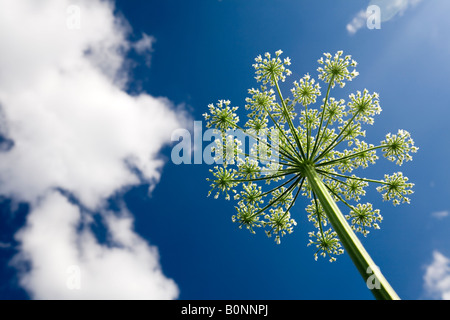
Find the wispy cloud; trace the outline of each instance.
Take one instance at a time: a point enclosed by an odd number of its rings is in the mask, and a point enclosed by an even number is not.
[[[424,277],[424,287],[428,296],[440,299],[450,300],[450,259],[448,258],[438,251],[433,251],[433,260],[430,265],[426,266],[426,271]]]
[[[366,25],[366,11],[364,10],[360,10],[355,16],[350,23],[348,23],[346,27],[347,31],[351,34],[354,34],[365,25]]]
[[[11,147],[2,151],[0,165],[0,194],[30,204],[30,212],[25,226],[16,236],[21,250],[14,261],[18,267],[23,262],[30,266],[20,276],[20,282],[30,293],[33,298],[48,299],[72,298],[169,299],[178,297],[178,289],[174,281],[165,277],[160,267],[158,252],[134,231],[132,218],[125,208],[117,213],[107,211],[106,200],[127,187],[141,183],[142,179],[152,187],[159,179],[163,163],[157,155],[161,147],[170,142],[171,131],[183,125],[172,103],[166,98],[154,97],[147,93],[129,95],[123,86],[131,80],[124,69],[126,52],[132,48],[141,53],[149,53],[154,39],[146,35],[135,44],[128,42],[129,26],[116,16],[111,2],[98,0],[79,0],[73,11],[73,0],[49,0],[44,2],[4,0],[0,13],[0,82],[1,134],[12,142]],[[92,211],[101,216],[108,234],[107,243],[100,243],[92,232]],[[72,290],[66,285],[67,271],[72,264],[80,268],[81,290]],[[67,24],[69,18],[79,18],[78,24]]]
[[[386,22],[392,19],[396,16],[402,16],[407,9],[416,5],[423,0],[371,0],[368,6],[375,5],[380,8],[380,23]],[[346,26],[347,31],[351,34],[355,34],[359,30],[364,27],[367,23],[367,16],[366,9],[360,10]]]
[[[153,44],[155,43],[156,39],[152,36],[150,36],[145,33],[143,33],[141,39],[136,42],[132,44],[132,46],[138,54],[143,55],[145,59],[146,63],[147,66],[150,67],[152,54],[153,50]]]
[[[0,242],[0,249],[10,248],[11,246],[11,244],[9,243]]]
[[[436,218],[437,219],[442,219],[449,216],[449,211],[443,210],[445,211],[439,211],[433,212],[431,213],[432,217]]]

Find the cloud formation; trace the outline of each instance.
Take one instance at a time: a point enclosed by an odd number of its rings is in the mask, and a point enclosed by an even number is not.
[[[365,25],[366,25],[366,18],[367,20],[366,11],[364,10],[360,10],[355,16],[350,23],[348,23],[346,27],[347,31],[351,34],[354,34],[361,28]]]
[[[77,231],[83,218],[79,208],[71,203],[58,192],[50,192],[29,214],[26,227],[16,234],[22,249],[16,260],[31,262],[32,268],[21,274],[20,283],[35,299],[171,299],[177,296],[178,292],[176,284],[164,276],[158,262],[158,252],[156,248],[149,245],[133,231],[133,219],[125,210],[119,215],[111,212],[103,212],[102,214],[108,233],[109,246],[100,244],[90,229],[85,227]]]
[[[142,39],[135,44],[127,40],[130,28],[126,22],[114,15],[114,7],[110,2],[97,0],[64,1],[4,0],[0,13],[0,111],[0,133],[3,142],[0,151],[0,195],[29,203],[31,207],[26,226],[16,236],[21,245],[16,263],[26,262],[32,267],[22,271],[20,281],[34,298],[48,299],[71,298],[169,299],[177,297],[178,289],[175,283],[162,274],[156,248],[147,244],[133,229],[132,216],[123,209],[118,214],[106,210],[106,199],[130,186],[142,183],[142,179],[152,187],[159,179],[163,161],[157,156],[162,146],[170,142],[171,132],[182,125],[183,118],[178,115],[173,104],[166,98],[154,97],[146,93],[131,95],[124,90],[131,79],[124,67],[126,51],[134,48],[138,53],[149,53],[154,38],[144,34]],[[90,229],[92,211],[101,215],[109,236],[107,244],[101,244]],[[66,283],[68,267],[74,265],[80,269],[82,285],[80,290],[70,290]],[[68,200],[67,193],[76,199],[77,204]]]
[[[380,23],[386,22],[392,19],[396,16],[402,16],[407,9],[416,5],[423,0],[371,0],[368,6],[377,5],[380,9]],[[346,26],[347,31],[352,35],[362,28],[367,25],[367,13],[365,8],[364,10],[360,10]]]
[[[426,271],[424,277],[424,286],[427,292],[427,294],[434,298],[442,299],[446,300],[450,300],[450,259],[448,258],[438,251],[433,251],[433,260],[431,264],[426,267]]]

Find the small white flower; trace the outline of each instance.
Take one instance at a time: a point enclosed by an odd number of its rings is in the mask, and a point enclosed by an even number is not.
[[[342,87],[346,86],[344,80],[352,81],[358,74],[354,69],[351,73],[348,69],[349,66],[353,67],[356,66],[356,63],[349,55],[341,59],[342,51],[338,51],[335,55],[333,59],[330,53],[324,53],[324,56],[327,58],[324,62],[323,58],[319,59],[318,63],[324,66],[317,69],[319,73],[319,78],[325,82],[330,83],[333,88],[337,83]]]
[[[276,57],[272,58],[271,57],[270,53],[267,52],[265,55],[266,59],[258,59],[253,66],[256,70],[256,75],[255,79],[259,82],[263,82],[263,84],[270,83],[273,87],[278,80],[285,81],[286,77],[290,75],[291,71],[284,66],[290,65],[290,59],[285,59],[283,63],[279,57],[282,53],[280,49],[276,53]]]
[[[364,122],[369,124],[373,124],[374,122],[373,116],[381,113],[381,109],[379,105],[378,94],[374,92],[371,96],[366,88],[363,92],[357,91],[357,94],[352,94],[348,97],[352,100],[348,104],[350,109],[350,113],[355,116],[355,120]]]
[[[297,82],[296,80],[294,83],[294,87],[291,91],[294,97],[294,101],[300,103],[304,106],[308,106],[310,104],[315,104],[317,96],[321,96],[320,86],[319,84],[315,84],[315,80],[310,78],[309,74],[307,74]]]
[[[398,205],[401,203],[410,203],[410,199],[407,196],[413,193],[412,188],[415,185],[412,183],[408,183],[408,178],[403,176],[402,172],[398,172],[391,175],[385,175],[384,182],[382,186],[377,187],[377,191],[381,193],[384,192],[382,195],[384,201],[393,200],[393,205]]]
[[[204,113],[203,116],[207,122],[206,126],[209,128],[214,128],[224,132],[229,129],[235,129],[239,120],[239,118],[235,112],[239,107],[230,107],[230,100],[220,100],[216,105],[212,104],[208,104],[209,113]]]
[[[315,232],[309,232],[310,239],[308,245],[308,246],[312,245],[316,247],[317,251],[314,255],[316,261],[319,254],[323,257],[330,257],[329,261],[332,262],[336,261],[335,255],[339,255],[344,252],[342,248],[339,240],[338,240],[336,232],[329,229],[323,232],[319,231]]]
[[[397,165],[402,165],[404,161],[411,161],[412,157],[410,153],[415,153],[418,151],[418,147],[414,146],[414,142],[410,135],[410,133],[405,130],[398,130],[398,132],[395,136],[390,133],[386,134],[386,139],[380,143],[385,147],[381,150],[384,152],[384,156],[391,161],[396,161]]]

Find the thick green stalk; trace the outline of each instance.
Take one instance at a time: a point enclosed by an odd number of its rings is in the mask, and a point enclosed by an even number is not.
[[[332,226],[336,232],[344,248],[348,253],[368,287],[376,298],[380,300],[398,300],[400,299],[383,275],[361,243],[351,228],[315,170],[313,166],[306,164],[303,171],[311,187],[321,204]]]

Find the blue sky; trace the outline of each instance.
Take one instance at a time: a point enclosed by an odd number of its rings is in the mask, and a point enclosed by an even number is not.
[[[292,211],[299,225],[278,246],[261,231],[253,236],[230,221],[234,211],[234,202],[207,197],[210,165],[176,165],[171,162],[170,134],[177,128],[191,128],[193,120],[201,120],[208,104],[224,98],[243,108],[248,89],[257,86],[251,64],[257,55],[282,49],[291,59],[292,74],[282,86],[286,90],[307,72],[316,77],[317,61],[324,52],[344,51],[357,61],[360,75],[343,89],[336,88],[333,93],[338,99],[363,88],[380,93],[382,112],[367,130],[367,143],[379,143],[388,132],[407,129],[420,149],[412,161],[399,168],[383,158],[361,174],[381,179],[384,174],[401,170],[415,185],[411,204],[394,207],[371,189],[365,199],[379,208],[384,218],[380,228],[361,241],[402,299],[449,299],[450,258],[449,213],[450,180],[447,160],[450,155],[448,121],[450,105],[446,96],[450,66],[446,61],[450,53],[449,23],[446,14],[450,8],[448,0],[392,1],[388,8],[385,1],[306,1],[208,0],[118,1],[112,7],[97,3],[91,7],[84,1],[48,2],[43,9],[29,9],[25,18],[34,23],[34,32],[45,40],[39,49],[32,40],[17,42],[14,37],[27,36],[30,31],[7,20],[2,22],[11,33],[0,32],[0,39],[10,44],[6,53],[0,53],[0,66],[7,69],[0,79],[1,157],[5,159],[0,167],[0,210],[0,299],[59,298],[116,298],[243,299],[373,299],[347,254],[330,264],[325,258],[314,261],[312,248],[306,246],[312,228],[303,209],[310,201],[298,199]],[[379,4],[383,12],[398,12],[390,20],[381,22],[381,29],[368,29],[358,16],[372,3]],[[59,31],[42,22],[43,13],[55,18],[52,23],[64,22],[73,13],[65,10],[72,5],[80,10],[80,29],[61,26]],[[66,285],[68,265],[80,266],[81,289],[69,290]],[[123,296],[107,295],[118,288],[106,286],[119,278],[128,283]],[[10,11],[22,12],[13,1],[1,5]],[[139,287],[139,278],[152,292]],[[114,24],[112,17],[120,17],[121,24]],[[26,76],[26,83],[21,82],[17,74]],[[50,29],[55,33],[53,37],[45,37]],[[52,245],[60,240],[66,247]],[[70,48],[61,50],[65,40]],[[350,32],[352,22],[357,30]]]

